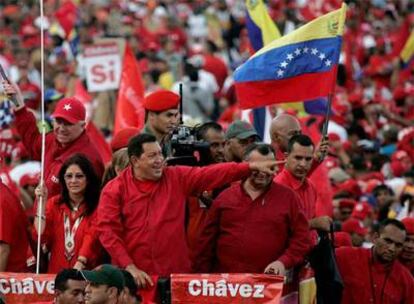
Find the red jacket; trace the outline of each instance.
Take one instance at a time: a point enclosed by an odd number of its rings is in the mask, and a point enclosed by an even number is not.
[[[65,203],[59,204],[60,196],[55,196],[48,200],[46,207],[46,224],[45,229],[41,237],[41,243],[45,244],[50,253],[50,258],[48,266],[48,273],[57,273],[65,268],[73,268],[79,255],[88,258],[87,269],[92,269],[98,265],[100,254],[102,248],[99,244],[96,228],[96,210],[90,215],[83,218],[75,234],[74,241],[75,239],[74,255],[71,260],[67,260],[65,256],[64,220],[64,214],[72,215],[72,212]],[[70,216],[70,227],[72,228],[75,221],[84,213],[84,206],[81,206],[74,216]],[[37,233],[33,227],[32,234],[32,238],[37,241]]]
[[[309,231],[308,222],[303,212],[298,196],[290,189],[276,183],[272,183],[269,189],[263,194],[254,200],[246,193],[241,184],[237,184],[222,192],[214,202],[208,213],[197,247],[194,268],[197,272],[201,272],[262,273],[268,264],[277,260],[281,261],[286,268],[290,268],[302,262],[310,246],[308,235]]]
[[[350,247],[341,247],[336,250],[336,257],[340,273],[344,282],[344,288],[342,302],[344,304],[364,303],[383,304],[395,304],[399,303],[410,304],[414,303],[414,282],[413,278],[409,272],[400,262],[396,261],[389,267],[385,268],[382,264],[373,261],[372,254],[370,249]]]
[[[60,186],[58,178],[58,174],[61,167],[64,162],[75,153],[82,153],[91,161],[98,176],[101,177],[103,173],[104,167],[103,162],[98,152],[86,133],[84,132],[74,141],[70,145],[63,147],[57,141],[53,132],[49,132],[46,137],[45,168],[45,181],[48,191],[49,198],[50,197],[60,194]],[[24,145],[33,160],[41,160],[41,135],[37,127],[34,115],[25,108],[15,112],[15,123]]]
[[[98,229],[101,242],[111,256],[115,264],[124,267],[130,264],[134,264],[140,269],[150,274],[168,275],[172,273],[184,273],[190,271],[190,263],[188,247],[185,232],[185,203],[188,196],[200,194],[203,190],[210,190],[223,184],[238,180],[250,174],[248,164],[224,163],[201,168],[178,166],[165,168],[160,181],[140,181],[135,178],[130,167],[126,169],[117,177],[106,185],[102,192],[98,210]]]
[[[4,242],[10,246],[10,253],[5,271],[10,272],[27,272],[26,262],[29,245],[28,238],[28,221],[18,198],[2,183],[0,178],[0,242]]]

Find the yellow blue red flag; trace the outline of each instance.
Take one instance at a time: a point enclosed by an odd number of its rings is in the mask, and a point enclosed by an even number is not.
[[[336,77],[336,70],[341,49],[346,11],[346,6],[344,3],[341,8],[318,18],[285,36],[275,40],[258,51],[234,72],[234,77],[238,99],[242,108],[253,108],[276,103],[293,102],[300,100],[309,100],[321,97],[327,96],[331,93]]]
[[[402,50],[401,49],[400,58],[402,62],[403,66],[403,67],[407,67],[413,58],[414,56],[414,30],[413,30],[407,40]]]

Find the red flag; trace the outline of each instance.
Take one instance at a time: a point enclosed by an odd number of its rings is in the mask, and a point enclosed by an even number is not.
[[[88,104],[92,102],[93,98],[87,91],[82,83],[83,82],[79,79],[78,78],[75,82],[75,89],[73,97],[77,99],[82,102],[85,106],[86,108],[87,104]]]
[[[86,131],[90,139],[95,145],[96,148],[105,164],[109,163],[110,162],[112,158],[112,154],[111,149],[109,145],[106,141],[101,131],[98,130],[92,121],[89,121],[86,127]]]
[[[145,115],[145,111],[142,103],[144,95],[144,87],[139,67],[136,59],[129,45],[126,45],[123,66],[117,102],[116,109],[115,123],[114,130],[114,134],[127,127],[133,127],[142,128],[144,125]]]
[[[68,0],[61,4],[58,10],[55,12],[55,16],[61,26],[65,32],[65,38],[67,38],[71,32],[74,27],[77,20],[77,8],[75,4],[70,0]]]

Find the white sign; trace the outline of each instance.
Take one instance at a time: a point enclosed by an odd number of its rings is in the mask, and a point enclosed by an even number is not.
[[[84,54],[84,62],[87,78],[87,86],[89,92],[96,92],[117,89],[119,86],[121,71],[121,58],[118,45],[112,42],[110,43],[97,44],[85,47]]]

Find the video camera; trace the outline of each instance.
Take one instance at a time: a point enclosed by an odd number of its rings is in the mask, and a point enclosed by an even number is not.
[[[180,125],[171,133],[169,142],[167,143],[169,152],[168,154],[167,163],[169,165],[203,166],[208,164],[209,160],[209,143],[201,141],[197,138],[197,128],[185,126],[182,119],[183,115],[183,102],[182,83],[179,87],[180,101]]]

